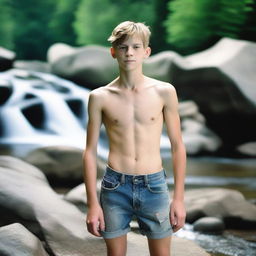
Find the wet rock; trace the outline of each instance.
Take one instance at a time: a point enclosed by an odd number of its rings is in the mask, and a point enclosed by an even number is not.
[[[222,234],[225,228],[225,224],[224,223],[221,219],[214,217],[203,217],[194,222],[194,230],[197,231],[204,233],[211,234]]]
[[[2,47],[0,47],[0,71],[4,71],[10,69],[12,67],[14,59],[15,59],[16,55],[15,53],[9,50]]]
[[[40,240],[28,230],[25,227],[18,223],[15,223],[10,225],[6,226],[0,228],[0,255],[7,256],[19,256],[23,255],[30,256],[48,256],[48,254],[45,250]]]
[[[192,223],[198,219],[202,217],[215,217],[220,218],[224,221],[226,228],[249,229],[256,229],[256,206],[252,204],[245,200],[244,196],[238,191],[233,190],[229,189],[215,188],[202,188],[198,189],[188,190],[185,193],[185,201],[187,213],[187,217],[186,222]]]

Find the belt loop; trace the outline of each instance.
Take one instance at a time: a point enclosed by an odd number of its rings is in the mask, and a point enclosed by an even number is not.
[[[145,175],[144,177],[144,181],[146,186],[148,185],[148,175]]]
[[[125,174],[122,174],[121,177],[121,185],[125,183]]]

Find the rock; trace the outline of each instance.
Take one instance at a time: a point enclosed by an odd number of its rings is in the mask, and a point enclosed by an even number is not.
[[[63,199],[75,205],[79,208],[79,210],[85,213],[87,209],[87,197],[84,183],[82,183],[69,191],[67,194],[63,195]],[[101,185],[101,180],[98,180],[97,183],[97,191],[98,197],[99,197]]]
[[[197,231],[204,233],[211,234],[222,234],[225,228],[225,224],[224,223],[221,219],[214,217],[203,217],[194,222],[194,230]]]
[[[4,71],[7,70],[11,68],[14,60],[16,56],[17,55],[13,52],[9,50],[2,47],[0,47],[0,71]]]
[[[85,226],[85,216],[73,205],[64,200],[51,189],[43,173],[38,169],[16,158],[4,156],[0,156],[0,200],[1,222],[4,220],[9,223],[14,222],[19,222],[43,241],[45,242],[48,254],[50,249],[55,255],[68,256],[84,256],[88,246],[85,242],[89,235]]]
[[[44,147],[36,149],[28,154],[24,159],[26,161],[42,170],[49,180],[54,181],[59,184],[60,183],[72,185],[73,184],[81,183],[83,176],[83,168],[82,157],[83,151],[78,148],[67,146],[47,146],[49,147]]]
[[[233,190],[229,189],[215,188],[202,188],[198,189],[188,190],[185,193],[185,201],[187,213],[187,217],[186,222],[192,223],[198,219],[202,217],[216,217],[221,219],[224,221],[226,228],[249,229],[256,229],[256,206],[252,204],[245,200],[244,196],[238,191]]]
[[[63,50],[59,48],[65,48],[64,45],[59,45],[55,46],[52,46],[47,54],[49,56],[48,61],[50,61],[52,72],[57,75],[70,80],[78,84],[86,87],[92,89],[105,85],[117,77],[118,73],[118,67],[116,61],[111,57],[109,49],[105,47],[97,46],[89,46],[83,47],[68,51],[68,54],[61,57],[59,51],[62,52]],[[70,46],[66,46],[67,49],[70,49]]]
[[[235,151],[236,146],[246,142],[256,140],[256,122],[254,121],[256,116],[256,93],[254,81],[256,80],[256,71],[255,73],[256,59],[252,56],[256,56],[256,43],[252,42],[227,38],[223,38],[212,47],[204,51],[187,56],[183,58],[175,59],[175,64],[173,69],[171,82],[175,85],[178,95],[184,100],[193,100],[198,106],[201,112],[206,118],[208,127],[216,133],[220,137],[223,142],[223,151],[230,154]]]
[[[0,255],[9,256],[49,256],[43,247],[43,246],[40,240],[28,230],[25,227],[18,223],[16,223],[6,226],[0,228]]]
[[[29,60],[16,60],[15,62],[14,60],[13,66],[14,68],[19,69],[27,70],[31,71],[35,71],[49,73],[51,72],[51,68],[49,63],[41,61],[35,60],[27,61]]]
[[[183,140],[188,154],[193,155],[199,153],[203,151],[214,152],[218,150],[221,144],[221,140],[219,138],[216,134],[206,127],[206,125],[193,119],[188,118],[183,120],[182,120],[181,124],[182,130]]]
[[[48,49],[47,54],[47,61],[51,64],[62,58],[62,57],[70,55],[76,52],[78,48],[72,47],[66,44],[62,43],[55,43]]]
[[[237,151],[245,155],[252,156],[254,156],[255,158],[256,154],[256,142],[247,142],[249,143],[245,143],[241,145],[240,144],[237,148]]]
[[[223,141],[221,153],[232,155],[236,153],[236,147],[247,142],[256,140],[256,122],[254,122],[256,114],[256,92],[254,86],[256,75],[255,71],[256,61],[254,57],[256,54],[256,43],[252,42],[227,38],[223,38],[212,47],[204,51],[183,57],[171,51],[167,51],[156,54],[145,60],[144,67],[145,75],[171,83],[176,87],[178,95],[182,100],[193,100],[198,106],[200,111],[206,119],[207,127],[215,133]],[[75,49],[65,56],[61,57],[53,58],[51,63],[54,73],[81,84],[90,88],[95,88],[109,83],[117,74],[117,69],[114,61],[109,53],[109,49],[103,47],[87,46],[86,47]]]

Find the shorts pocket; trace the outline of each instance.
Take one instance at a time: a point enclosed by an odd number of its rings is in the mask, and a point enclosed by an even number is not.
[[[120,181],[114,177],[112,177],[104,176],[102,181],[101,183],[101,187],[102,189],[114,191],[115,190],[119,187],[120,183]]]
[[[150,192],[155,193],[164,193],[168,192],[168,187],[166,182],[165,179],[163,180],[159,180],[157,183],[156,181],[148,183],[147,187]]]

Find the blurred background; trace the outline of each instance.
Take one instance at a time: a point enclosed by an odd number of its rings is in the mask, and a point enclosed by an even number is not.
[[[256,0],[250,0],[100,0],[19,0],[0,0],[0,154],[16,157],[36,166],[46,175],[47,179],[56,192],[62,195],[83,182],[81,156],[85,145],[87,116],[87,101],[90,90],[105,85],[118,75],[118,67],[110,55],[107,39],[116,25],[125,20],[143,22],[151,28],[152,34],[150,45],[152,49],[152,56],[144,63],[144,71],[146,75],[171,83],[175,86],[178,94],[183,137],[188,156],[186,186],[188,190],[198,191],[199,195],[208,189],[219,195],[219,189],[230,189],[251,206],[239,210],[246,212],[253,207],[252,216],[236,215],[231,206],[224,215],[217,205],[215,213],[204,212],[203,216],[221,217],[226,227],[221,236],[205,235],[193,231],[193,224],[200,216],[195,217],[194,209],[188,214],[187,227],[178,235],[194,240],[213,255],[250,256],[255,255],[256,225],[256,83]],[[164,166],[168,172],[170,189],[173,185],[170,146],[164,129],[161,141],[161,151]],[[98,150],[98,160],[99,178],[102,174],[108,153],[108,143],[105,132],[102,126]],[[230,201],[227,195],[231,190],[222,190],[220,205],[225,208],[225,200]],[[224,242],[216,249],[216,242]],[[242,219],[239,226],[236,218]],[[188,205],[188,209],[192,209],[194,205]],[[238,199],[233,202],[237,207]],[[9,169],[14,167],[9,162]]]

